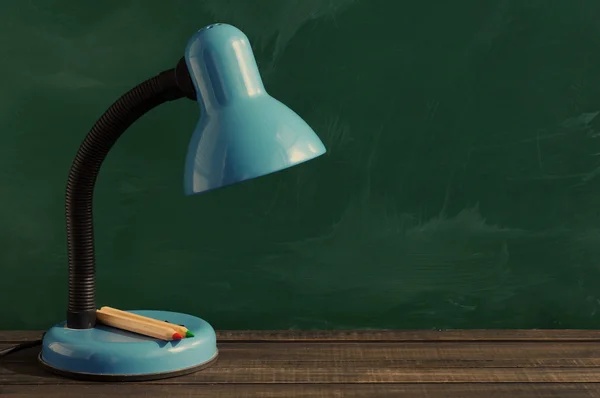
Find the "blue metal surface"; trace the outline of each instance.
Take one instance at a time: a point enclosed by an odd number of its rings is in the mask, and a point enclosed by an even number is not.
[[[264,88],[248,38],[238,28],[225,24],[214,24],[201,29],[189,40],[185,53],[186,62],[196,91],[201,113],[200,118],[189,144],[185,166],[184,187],[187,195],[200,193],[278,171],[312,159],[327,152],[324,145],[308,124],[289,108],[269,95]]]
[[[120,376],[146,375],[179,371],[202,365],[217,356],[216,336],[213,328],[205,320],[186,314],[164,311],[136,310],[131,312],[180,325],[187,327],[196,336],[176,341],[163,341],[99,324],[95,328],[78,330],[65,328],[66,321],[56,325],[47,331],[43,340],[41,359],[44,364],[58,370],[70,373],[105,376],[109,375]]]

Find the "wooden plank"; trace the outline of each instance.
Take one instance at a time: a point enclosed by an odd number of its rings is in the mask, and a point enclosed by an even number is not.
[[[304,334],[281,335],[273,336],[265,331],[267,337],[261,342],[231,339],[219,341],[220,357],[215,366],[194,374],[177,378],[151,382],[144,385],[169,385],[170,389],[180,384],[201,386],[225,384],[252,386],[268,384],[281,385],[286,388],[290,385],[335,384],[400,384],[423,383],[429,384],[446,383],[450,385],[469,383],[600,383],[600,344],[576,334],[556,334],[565,339],[558,342],[548,341],[546,337],[523,339],[518,338],[514,341],[479,337],[468,340],[437,339],[431,340],[409,339],[392,342],[388,339],[357,341],[353,338],[334,340],[319,338],[316,342],[295,337],[320,336],[311,331]],[[57,378],[40,368],[36,360],[39,346],[11,354],[0,361],[0,385],[47,385],[56,388],[63,384],[86,385],[72,380]],[[0,348],[12,345],[2,342]],[[243,332],[231,336],[246,336]]]
[[[456,341],[460,342],[467,341],[600,341],[600,330],[440,330],[349,330],[329,331],[325,330],[315,331],[295,331],[286,330],[282,331],[223,331],[217,332],[217,336],[220,341],[277,342],[306,341],[322,341],[326,342],[339,341],[357,341],[364,342],[371,341],[380,342],[387,341],[391,342],[414,341]]]
[[[566,368],[551,372],[544,368],[425,368],[421,369],[399,368],[380,368],[353,366],[323,367],[316,365],[304,368],[299,368],[283,364],[279,367],[252,368],[232,367],[213,367],[200,372],[182,377],[177,380],[166,380],[170,383],[181,384],[188,384],[227,383],[231,384],[272,383],[486,383],[521,383],[528,382],[551,383],[600,383],[600,368]]]
[[[156,384],[279,384],[300,383],[304,384],[333,383],[519,383],[529,382],[550,383],[569,383],[600,382],[600,367],[559,367],[555,368],[539,367],[443,367],[431,365],[426,367],[394,367],[384,363],[336,362],[311,362],[299,363],[291,361],[267,362],[248,367],[238,362],[221,358],[214,366],[193,374],[176,378],[150,382]],[[69,379],[57,378],[43,370],[35,361],[35,357],[26,362],[0,362],[0,385],[19,384],[70,384],[78,382]]]
[[[266,361],[258,358],[242,359],[220,356],[218,366],[225,367],[233,367],[237,366],[247,368],[268,368],[279,367],[283,363],[288,366],[298,368],[309,368],[315,365],[337,367],[344,363],[351,364],[361,367],[414,368],[539,368],[546,368],[550,371],[556,371],[549,368],[587,368],[600,367],[600,358],[547,358],[483,360],[459,359],[411,360],[395,359],[381,359],[345,361],[339,360],[305,361],[297,358],[279,361]],[[9,358],[2,360],[7,364],[17,364],[32,363],[31,358],[20,355],[15,358]],[[0,375],[4,372],[0,368]]]
[[[35,330],[0,330],[0,343],[7,343],[11,344],[29,341],[40,339],[42,335],[43,331]]]
[[[451,367],[592,367],[600,366],[600,344],[585,342],[580,343],[566,342],[560,343],[538,342],[534,343],[526,342],[468,342],[461,344],[447,342],[405,343],[313,343],[299,342],[283,344],[277,343],[236,343],[228,342],[219,344],[220,356],[218,366],[253,368],[278,367],[283,364],[296,367],[308,367],[316,365],[336,367],[347,364],[365,367],[369,366],[394,368],[399,367],[419,368],[432,367],[438,368]],[[39,351],[39,347],[12,353],[3,359],[4,363],[32,362]],[[7,345],[0,343],[0,349]]]
[[[236,384],[338,384],[437,383],[447,384],[452,383],[600,383],[600,368],[567,368],[550,371],[546,368],[437,368],[415,369],[401,368],[343,367],[334,368],[322,367],[299,368],[284,366],[280,368],[222,368],[214,367],[189,375],[176,378],[147,382],[147,384],[181,385]],[[0,366],[0,385],[40,385],[77,384],[74,380],[60,379],[44,373],[42,369],[34,369],[14,366],[9,368]]]
[[[335,384],[325,385],[319,384],[263,385],[190,385],[106,384],[80,385],[76,386],[54,385],[35,386],[29,385],[0,387],[0,396],[8,398],[70,398],[120,396],[134,398],[170,397],[253,398],[277,398],[281,397],[314,398],[334,397],[357,398],[375,397],[382,398],[413,397],[436,398],[478,398],[482,397],[497,398],[501,397],[512,398],[587,398],[600,396],[600,384],[540,384],[536,383],[518,384],[483,384],[452,384],[448,385],[432,384],[361,384]]]
[[[371,341],[379,342],[386,341],[392,342],[413,341],[455,341],[459,342],[466,341],[600,341],[600,330],[447,330],[443,331],[429,330],[374,330],[328,331],[324,330],[318,331],[291,331],[287,330],[279,331],[249,331],[217,331],[217,337],[220,342],[237,341],[260,342],[321,341],[331,342],[336,341],[360,342]],[[43,331],[0,331],[0,343],[14,343],[34,340],[40,338]]]
[[[407,361],[428,360],[470,360],[493,361],[507,359],[565,359],[600,358],[600,344],[587,342],[563,342],[559,343],[549,342],[494,342],[466,342],[459,344],[448,342],[380,343],[318,343],[296,342],[287,344],[269,343],[220,343],[219,348],[222,357],[229,357],[237,361],[251,360],[259,358],[263,361],[275,362],[292,360],[301,361],[321,361],[349,362],[373,360],[403,360]]]

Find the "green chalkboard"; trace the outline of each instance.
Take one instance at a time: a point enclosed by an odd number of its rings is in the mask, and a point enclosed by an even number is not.
[[[454,328],[600,328],[600,23],[600,2],[593,0],[405,0],[200,0],[40,1],[6,0],[0,2],[0,245],[0,329],[45,328],[65,318],[67,274],[63,197],[67,173],[79,143],[98,117],[117,97],[143,80],[175,65],[193,31],[213,22],[233,23],[250,37],[267,90],[298,113],[318,132],[328,149],[327,155],[299,167],[197,197],[184,197],[181,178],[187,142],[198,117],[197,105],[183,100],[160,107],[134,125],[111,152],[100,174],[95,198],[98,304],[124,308],[170,309],[202,316],[219,329]]]

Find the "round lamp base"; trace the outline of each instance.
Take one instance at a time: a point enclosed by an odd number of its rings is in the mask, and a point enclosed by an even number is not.
[[[176,341],[165,341],[98,324],[94,329],[68,329],[65,322],[59,323],[48,330],[45,334],[39,359],[40,363],[51,372],[71,378],[102,381],[137,381],[163,379],[190,373],[206,368],[216,361],[218,354],[215,331],[206,321],[190,315],[166,311],[135,310],[130,312],[184,326],[195,335]]]

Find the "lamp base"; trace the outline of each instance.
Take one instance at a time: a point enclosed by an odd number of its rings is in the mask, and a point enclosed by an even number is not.
[[[130,312],[184,326],[196,336],[176,341],[165,341],[98,324],[94,329],[68,329],[65,322],[59,323],[48,330],[45,334],[39,359],[40,363],[48,370],[59,375],[78,379],[102,381],[138,381],[162,379],[190,373],[206,368],[216,361],[218,354],[215,331],[206,321],[190,315],[166,311],[136,310]]]

